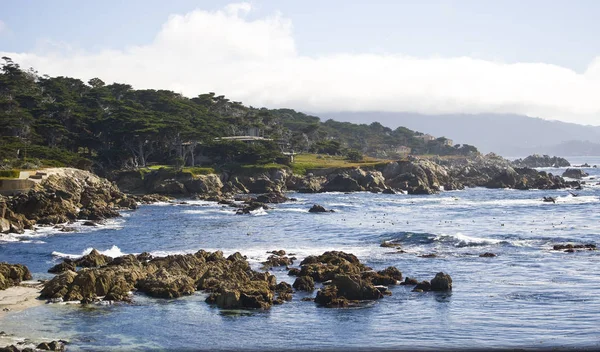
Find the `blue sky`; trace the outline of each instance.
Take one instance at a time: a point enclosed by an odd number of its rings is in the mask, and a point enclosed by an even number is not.
[[[0,15],[0,51],[26,66],[32,65],[42,73],[69,75],[87,79],[98,76],[108,81],[128,82],[139,88],[164,88],[178,90],[187,95],[195,95],[213,89],[249,104],[289,107],[314,111],[355,110],[414,111],[424,113],[445,113],[512,112],[568,121],[595,124],[600,108],[589,91],[600,87],[600,65],[595,62],[600,50],[599,26],[600,1],[305,1],[251,1],[233,10],[227,7],[233,1],[71,1],[15,1],[7,0]],[[165,67],[170,62],[179,67],[179,71]],[[362,88],[371,88],[369,92],[354,96]]]

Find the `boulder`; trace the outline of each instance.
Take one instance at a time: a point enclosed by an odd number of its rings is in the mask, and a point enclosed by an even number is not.
[[[434,291],[448,291],[452,290],[452,280],[449,274],[446,274],[442,272],[440,272],[436,274],[436,275],[431,281],[431,290]]]
[[[576,179],[580,179],[584,177],[589,176],[590,175],[582,170],[583,169],[568,168],[567,170],[563,172],[562,177],[567,177]]]

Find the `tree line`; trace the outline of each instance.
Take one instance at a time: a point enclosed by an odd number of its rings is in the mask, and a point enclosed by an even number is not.
[[[413,148],[413,153],[459,154],[478,152],[473,146],[446,146],[441,143],[426,143],[418,137],[418,133],[402,127],[393,130],[375,122],[369,125],[341,122],[330,120],[322,122],[319,118],[289,109],[254,108],[213,93],[208,93],[189,98],[169,90],[135,89],[129,84],[117,83],[107,84],[99,78],[93,78],[86,82],[71,77],[41,75],[33,69],[23,69],[9,57],[4,57],[0,72],[0,159],[5,164],[36,159],[47,165],[66,165],[88,168],[115,169],[144,167],[151,163],[195,165],[199,155],[205,155],[215,162],[266,163],[281,157],[281,151],[310,152],[337,154],[355,151],[369,155],[376,155],[401,145]],[[249,128],[259,132],[265,140],[250,144],[219,139],[223,137],[247,134]]]

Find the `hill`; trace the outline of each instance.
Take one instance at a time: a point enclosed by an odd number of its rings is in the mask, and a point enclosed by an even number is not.
[[[566,156],[573,155],[597,155],[600,145],[596,144],[600,139],[600,127],[582,125],[509,114],[488,114],[466,115],[455,114],[441,115],[424,115],[411,113],[363,112],[341,112],[337,113],[322,113],[322,117],[342,121],[367,123],[377,121],[386,126],[393,128],[401,126],[418,131],[425,131],[436,136],[446,136],[453,139],[455,143],[463,143],[476,145],[482,153],[494,152],[506,156],[530,155],[535,153]]]

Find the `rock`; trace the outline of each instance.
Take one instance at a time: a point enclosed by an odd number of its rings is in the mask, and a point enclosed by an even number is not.
[[[323,207],[323,206],[316,204],[314,204],[309,210],[310,213],[319,213],[334,212],[334,210],[328,210]]]
[[[485,253],[479,255],[479,257],[496,257],[497,255],[493,253],[489,252],[485,252]]]
[[[280,256],[284,256],[286,253],[286,251],[284,250],[274,250],[266,253],[269,253]]]
[[[452,281],[451,276],[442,272],[440,272],[436,274],[436,276],[431,281],[431,290],[434,291],[448,291],[452,290]]]
[[[100,253],[94,248],[90,253],[86,255],[81,258],[74,261],[74,264],[79,267],[86,267],[86,268],[103,266],[112,261],[112,258],[107,256]]]
[[[409,277],[404,278],[406,279],[399,285],[417,285],[418,283],[417,279]]]
[[[380,245],[380,247],[389,248],[400,248],[399,244],[392,241],[383,241]]]
[[[8,219],[2,218],[0,218],[0,233],[6,233],[10,232],[11,228],[11,223]]]
[[[155,273],[150,275],[138,282],[136,286],[140,292],[143,292],[153,297],[164,298],[176,298],[185,295],[190,295],[196,290],[196,286],[193,280],[189,277],[185,275],[170,274],[164,267]]]
[[[259,209],[269,209],[265,204],[258,202],[251,201],[242,208],[238,209],[236,212],[237,216],[238,215],[250,214],[253,211],[255,211]]]
[[[416,286],[415,286],[412,291],[415,292],[426,292],[431,291],[431,285],[429,281],[424,281],[417,283]]]
[[[383,294],[371,284],[363,280],[358,276],[339,274],[332,280],[332,284],[323,289],[319,290],[314,301],[320,305],[328,307],[335,306],[347,306],[347,304],[344,300],[354,301],[367,300],[371,300],[383,298]]]
[[[28,280],[32,278],[31,274],[29,270],[26,266],[19,264],[9,264],[4,262],[0,262],[0,290],[3,290],[13,286],[19,285],[21,281]]]
[[[56,274],[61,273],[67,271],[76,271],[76,265],[70,260],[65,260],[65,261],[54,266],[48,270],[49,273],[53,273]]]
[[[556,199],[553,197],[548,197],[544,196],[542,200],[544,201],[542,202],[549,202],[556,203]]]
[[[568,168],[562,175],[562,177],[567,177],[576,179],[580,179],[584,177],[589,176],[589,174],[580,169]]]
[[[148,261],[152,259],[153,259],[153,257],[150,253],[146,252],[143,252],[137,256],[137,258],[138,260],[143,262],[144,261]]]
[[[382,193],[385,194],[396,194],[396,193],[393,189],[389,188],[384,188],[386,189],[383,189]]]
[[[538,154],[534,154],[522,159],[513,160],[513,164],[519,167],[539,168],[542,167],[553,167],[557,168],[562,167],[568,167],[572,165],[565,159],[560,157],[550,157],[547,155],[542,156]]]
[[[274,255],[276,254],[269,256],[266,261],[262,263],[263,265],[263,269],[267,270],[273,267],[286,266],[291,265],[293,264],[293,260],[292,260],[286,256],[284,256]]]
[[[40,295],[40,298],[49,299],[54,299],[66,297],[68,293],[77,274],[76,272],[72,271],[67,271],[56,276],[50,280],[45,283]]]
[[[372,285],[396,285],[398,281],[402,280],[402,273],[395,267],[391,266],[383,270],[377,272],[371,279]]]
[[[559,244],[553,246],[553,250],[571,250],[580,249],[595,250],[597,249],[596,245],[592,244]]]
[[[297,278],[296,279],[293,284],[293,288],[299,291],[313,291],[315,287],[313,278],[309,276],[301,276]]]
[[[358,181],[346,174],[339,174],[334,176],[327,182],[323,186],[322,192],[347,192],[364,191],[365,189],[359,185]]]
[[[61,342],[57,341],[53,341],[49,343],[45,342],[40,343],[36,348],[39,350],[56,351],[63,351],[64,349],[64,344]]]
[[[15,345],[11,345],[9,346],[0,348],[0,352],[18,352],[20,351]]]
[[[288,275],[291,276],[299,276],[301,271],[299,268],[292,268],[288,271]]]
[[[267,194],[259,195],[256,199],[256,201],[262,203],[283,203],[289,200],[290,199],[283,194],[284,193],[278,192],[272,192]]]

